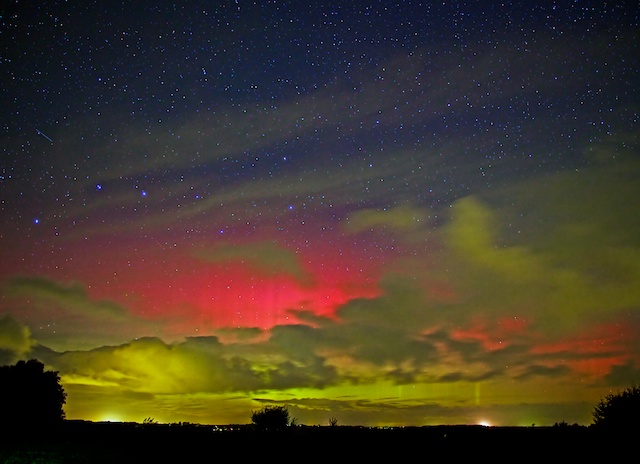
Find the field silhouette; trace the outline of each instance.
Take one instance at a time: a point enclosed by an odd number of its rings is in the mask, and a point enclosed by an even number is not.
[[[291,426],[279,431],[261,431],[250,425],[218,426],[194,424],[117,423],[65,420],[53,429],[31,434],[4,432],[0,441],[0,463],[127,463],[154,462],[158,463],[217,462],[231,459],[243,462],[251,461],[276,460],[347,462],[433,462],[443,459],[454,462],[472,462],[489,459],[505,462],[573,462],[577,459],[593,460],[598,455],[607,462],[622,456],[632,449],[631,434],[610,432],[590,426],[517,427],[441,426],[375,428],[351,426]]]

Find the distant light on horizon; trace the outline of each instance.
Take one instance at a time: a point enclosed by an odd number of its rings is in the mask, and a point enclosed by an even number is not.
[[[105,417],[98,421],[100,422],[119,423],[124,422],[122,419],[114,417],[108,416],[110,417]]]
[[[138,422],[134,420],[129,419],[124,417],[123,414],[115,412],[108,412],[94,418],[93,421],[100,422],[118,423],[131,422]],[[143,421],[140,419],[139,423]]]

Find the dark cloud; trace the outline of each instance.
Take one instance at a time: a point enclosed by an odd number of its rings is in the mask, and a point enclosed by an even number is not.
[[[3,291],[6,296],[11,297],[31,298],[44,304],[62,308],[72,313],[99,317],[107,319],[122,320],[128,318],[128,313],[125,308],[113,302],[105,300],[94,300],[88,294],[84,286],[78,282],[65,284],[43,277],[27,276],[11,277],[3,286]]]
[[[32,337],[30,329],[10,316],[6,315],[0,318],[0,365],[12,364],[16,361],[27,356],[36,342]]]
[[[308,284],[311,276],[301,263],[296,253],[271,241],[265,242],[255,242],[243,244],[222,243],[209,249],[201,249],[193,252],[197,259],[216,264],[235,264],[249,268],[267,276],[287,275],[304,284]]]
[[[465,372],[451,372],[442,376],[437,379],[440,382],[448,383],[463,382],[479,382],[493,379],[499,376],[504,376],[504,370],[496,371],[484,370],[486,371],[476,374]]]
[[[633,385],[638,385],[640,382],[640,364],[636,361],[630,360],[621,365],[613,365],[608,373],[603,379],[608,386],[616,387],[620,389],[623,389]]]
[[[567,375],[571,370],[566,366],[555,366],[535,365],[535,364],[527,367],[525,371],[515,377],[516,379],[520,379],[524,380],[532,376],[539,376],[552,378],[557,377],[562,377]]]
[[[363,209],[353,212],[347,219],[346,228],[349,232],[354,233],[365,231],[373,231],[379,229],[388,229],[400,231],[412,231],[418,229],[422,229],[429,224],[429,217],[426,209],[407,206],[399,206],[391,209]]]
[[[38,341],[58,350],[89,348],[105,343],[124,342],[134,336],[149,332],[149,325],[122,305],[110,300],[92,298],[84,285],[78,282],[65,283],[45,277],[16,276],[5,280],[1,288],[5,300],[4,311],[23,321],[28,314],[29,326],[34,336]]]

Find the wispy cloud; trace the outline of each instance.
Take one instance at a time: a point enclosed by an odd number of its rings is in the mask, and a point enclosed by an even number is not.
[[[234,264],[248,267],[266,276],[287,275],[302,283],[308,283],[311,277],[300,261],[299,256],[294,252],[272,241],[239,244],[227,242],[203,249],[194,250],[193,255],[198,259],[211,263]]]
[[[17,276],[9,279],[4,283],[3,289],[6,296],[27,298],[58,307],[75,314],[87,315],[109,319],[122,320],[130,316],[124,307],[107,300],[94,300],[88,294],[84,286],[78,282],[63,284],[47,278],[34,276]]]
[[[87,291],[84,285],[79,282],[61,282],[41,276],[15,276],[5,280],[0,288],[5,301],[2,307],[3,311],[22,321],[27,320],[33,336],[39,342],[60,350],[92,347],[117,340],[121,342],[146,332],[150,326],[123,306],[113,301],[93,298]]]
[[[429,223],[429,217],[426,209],[422,208],[406,206],[398,206],[398,207],[387,209],[362,209],[355,211],[349,215],[345,227],[349,232],[354,233],[364,231],[369,231],[390,229],[394,231],[413,231],[418,229],[422,229]]]

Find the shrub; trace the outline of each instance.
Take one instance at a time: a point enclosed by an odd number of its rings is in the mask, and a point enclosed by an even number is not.
[[[252,412],[251,420],[254,426],[257,430],[264,431],[277,431],[285,429],[289,425],[290,415],[286,406],[264,406],[261,410]]]

